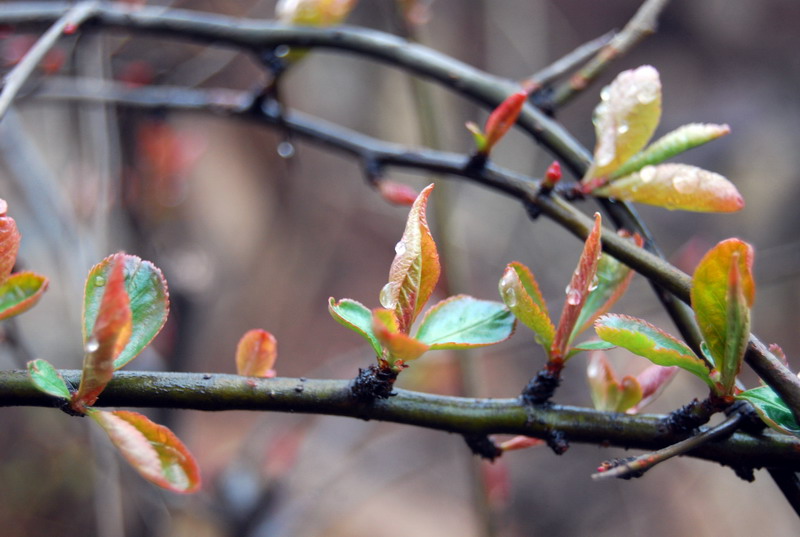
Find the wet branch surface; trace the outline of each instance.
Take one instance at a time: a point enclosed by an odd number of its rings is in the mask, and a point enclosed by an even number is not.
[[[660,449],[684,439],[688,436],[669,432],[659,425],[663,415],[624,415],[562,405],[524,405],[520,399],[479,399],[436,395],[398,389],[393,397],[360,403],[351,390],[352,381],[293,378],[265,379],[224,374],[117,372],[95,406],[190,409],[208,411],[244,410],[307,413],[341,416],[406,424],[466,435],[519,434],[546,439],[555,431],[562,433],[569,441],[648,450]],[[766,430],[757,436],[738,432],[724,440],[699,446],[688,455],[736,467],[745,466],[800,470],[800,440]],[[0,406],[19,406],[59,407],[62,401],[38,391],[33,385],[26,371],[0,371]],[[78,385],[80,370],[63,370],[62,374],[68,382]]]

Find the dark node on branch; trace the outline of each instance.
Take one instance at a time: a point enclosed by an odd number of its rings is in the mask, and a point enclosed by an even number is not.
[[[734,466],[732,468],[737,476],[741,479],[747,482],[755,482],[754,468],[747,466]]]
[[[536,220],[540,216],[542,212],[540,207],[536,204],[529,201],[526,201],[524,204],[525,209],[529,216],[531,220]]]
[[[487,460],[492,461],[501,456],[503,452],[487,435],[477,434],[465,434],[464,438],[468,446],[473,454]]]
[[[474,177],[480,175],[486,166],[489,157],[486,153],[476,152],[471,155],[464,168],[464,171],[467,176]]]
[[[564,432],[557,430],[552,430],[547,433],[545,440],[548,446],[557,455],[563,455],[569,448],[569,443]]]
[[[637,457],[630,457],[626,458],[617,458],[605,461],[598,467],[598,471],[602,473],[635,461]],[[636,471],[632,471],[616,476],[618,478],[628,480],[641,477],[646,473],[647,469],[643,469]]]
[[[530,102],[549,117],[555,117],[556,106],[553,99],[554,94],[553,87],[548,86],[535,90],[530,96]]]
[[[725,410],[726,415],[730,415],[734,413],[739,413],[743,419],[740,422],[740,429],[745,432],[754,435],[760,434],[766,426],[750,403],[740,400],[735,403]]]
[[[376,365],[372,365],[365,369],[359,368],[359,374],[353,381],[351,385],[351,392],[355,398],[361,402],[370,403],[377,399],[386,399],[396,394],[392,392],[393,386],[398,374],[390,369],[385,369],[381,368]]]
[[[570,201],[583,200],[586,198],[586,194],[581,190],[581,184],[567,186],[566,184],[564,188],[557,188],[556,192],[562,195],[566,201]]]
[[[366,180],[371,186],[375,187],[383,174],[383,167],[377,158],[368,157],[364,157],[363,167]]]
[[[270,71],[274,79],[276,79],[280,77],[286,69],[288,65],[285,58],[290,51],[289,47],[285,45],[280,45],[276,47],[265,51],[259,54],[259,59],[264,66]]]
[[[701,401],[695,400],[672,412],[661,421],[660,428],[663,432],[667,432],[680,434],[684,433],[688,434],[693,432],[702,425],[708,422],[710,417],[720,409],[708,399]]]
[[[546,403],[553,396],[561,381],[559,373],[551,371],[547,368],[540,370],[524,389],[521,395],[524,402],[530,405],[536,405]]]
[[[77,417],[84,417],[87,415],[82,412],[78,412],[73,409],[70,404],[70,401],[58,398],[57,400],[57,404],[54,405],[62,411],[70,416]]]

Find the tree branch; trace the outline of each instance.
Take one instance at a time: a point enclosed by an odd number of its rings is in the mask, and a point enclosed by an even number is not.
[[[332,415],[407,424],[461,434],[515,434],[544,438],[558,430],[571,441],[649,450],[660,449],[686,437],[664,431],[659,425],[663,416],[649,415],[634,416],[559,405],[526,406],[518,399],[479,399],[435,395],[396,389],[396,396],[366,404],[357,403],[350,390],[351,381],[286,378],[267,379],[223,374],[117,372],[97,402],[97,406],[167,408],[213,411],[234,410],[276,411]],[[735,467],[778,468],[800,471],[800,439],[766,430],[757,436],[737,432],[727,439],[698,447],[689,455]],[[61,401],[36,390],[26,371],[0,371],[0,406],[58,406]],[[79,383],[80,370],[65,370],[60,372],[73,386]]]

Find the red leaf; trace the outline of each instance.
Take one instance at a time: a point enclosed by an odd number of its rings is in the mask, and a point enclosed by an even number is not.
[[[377,182],[377,187],[380,194],[387,202],[397,205],[406,206],[412,206],[419,194],[411,187],[407,185],[386,179],[382,179]]]
[[[4,200],[0,199],[0,284],[4,283],[8,278],[15,264],[20,242],[21,236],[17,228],[15,220],[7,214],[8,205]]]
[[[429,346],[400,331],[396,316],[392,310],[378,308],[373,311],[373,330],[376,337],[381,343],[388,355],[384,357],[389,366],[396,370],[401,369],[403,363],[416,359],[429,350]]]
[[[107,412],[93,409],[89,414],[105,431],[124,457],[144,478],[158,486],[178,493],[191,493],[199,490],[201,483],[199,469],[195,460],[187,448],[168,428],[154,423],[139,413],[124,411]]]
[[[245,333],[240,340],[237,347],[236,356],[237,374],[245,376],[274,377],[276,373],[272,368],[277,358],[277,343],[275,338],[271,333],[260,329],[254,329]]]
[[[79,412],[85,411],[85,407],[93,405],[114,374],[114,361],[127,344],[132,333],[132,315],[129,298],[125,284],[125,253],[118,253],[113,258],[113,264],[100,305],[94,326],[85,344],[85,357],[79,390],[73,395],[72,408]]]
[[[540,446],[547,443],[543,440],[536,438],[519,435],[521,436],[516,436],[504,442],[499,445],[500,449],[504,451],[520,450]]]
[[[488,154],[496,143],[500,140],[515,123],[528,98],[527,92],[521,91],[508,96],[490,115],[486,122],[484,129],[485,135],[485,146],[482,153]]]
[[[562,361],[567,353],[567,349],[570,343],[570,337],[584,305],[597,270],[602,249],[600,240],[601,236],[601,218],[599,213],[595,213],[594,227],[587,238],[577,267],[566,290],[566,300],[551,349],[551,361],[558,362]]]

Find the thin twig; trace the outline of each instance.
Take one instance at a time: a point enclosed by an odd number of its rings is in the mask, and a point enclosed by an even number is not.
[[[567,73],[588,60],[611,41],[617,33],[612,31],[598,37],[579,46],[554,62],[525,79],[520,84],[534,92],[539,89],[550,84]]]
[[[35,70],[39,63],[52,48],[67,29],[72,30],[83,22],[93,14],[98,5],[96,1],[88,1],[77,4],[60,17],[36,42],[14,68],[4,77],[0,94],[0,120],[3,118],[20,90]]]
[[[627,52],[647,36],[655,31],[659,16],[670,0],[646,0],[640,7],[624,28],[581,69],[569,79],[555,88],[552,98],[552,102],[555,107],[561,106],[581,92],[607,68],[611,61]]]
[[[592,479],[622,478],[639,477],[656,465],[677,455],[683,455],[711,441],[733,434],[739,426],[742,419],[741,414],[735,413],[720,424],[682,441],[657,451],[636,457],[610,469],[604,469],[592,475]]]

